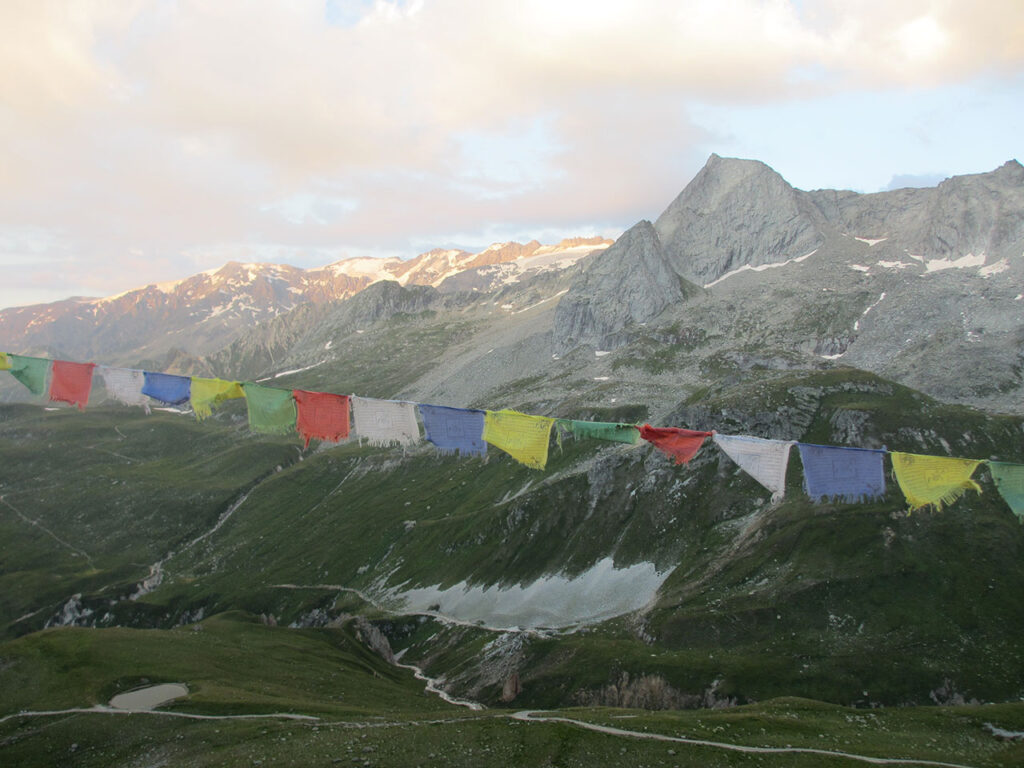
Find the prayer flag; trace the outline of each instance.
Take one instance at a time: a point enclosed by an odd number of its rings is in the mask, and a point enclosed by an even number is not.
[[[107,367],[101,365],[99,371],[109,396],[126,405],[141,406],[147,414],[150,413],[149,398],[141,392],[145,383],[144,372],[140,370]]]
[[[212,414],[212,406],[221,403],[225,400],[246,397],[239,382],[223,380],[218,378],[210,378],[192,377],[190,387],[190,403],[197,420],[205,419]]]
[[[998,491],[1014,513],[1024,525],[1024,465],[1018,464],[994,461],[988,461],[989,468]]]
[[[638,427],[632,424],[560,419],[557,424],[569,431],[577,438],[586,438],[633,444],[639,442],[640,436]]]
[[[12,366],[7,353],[3,352],[0,352],[0,370],[10,370]]]
[[[35,395],[43,395],[46,390],[46,379],[52,363],[48,359],[9,354],[10,366],[10,373]]]
[[[649,442],[666,454],[675,458],[677,464],[689,462],[701,447],[706,437],[712,436],[714,432],[696,431],[679,428],[655,428],[646,423],[640,430],[640,437]]]
[[[804,486],[809,497],[816,503],[834,500],[850,504],[884,497],[886,490],[883,465],[884,450],[837,447],[798,443],[798,447],[804,472]]]
[[[419,404],[418,408],[423,421],[426,439],[433,444],[444,454],[449,455],[457,452],[461,455],[485,455],[487,446],[483,438],[485,419],[485,412],[481,410],[453,408],[433,405]]]
[[[384,446],[396,444],[404,446],[410,445],[421,439],[414,405],[408,402],[383,400],[353,396],[351,400],[356,434],[361,438],[365,438],[372,446]]]
[[[551,429],[554,422],[553,418],[529,415],[512,410],[486,411],[483,435],[485,441],[504,451],[520,462],[532,468],[542,469],[546,466]]]
[[[300,390],[293,390],[293,396],[296,402],[297,410],[296,429],[304,437],[307,448],[311,438],[336,443],[349,436],[350,427],[349,408],[349,396]]]
[[[768,490],[772,492],[772,501],[777,502],[784,498],[786,475],[791,447],[795,442],[759,438],[746,436],[730,436],[715,433],[713,437],[714,442],[742,469]]]
[[[912,511],[930,505],[939,510],[946,504],[954,502],[967,490],[972,489],[981,494],[982,488],[970,478],[981,461],[964,459],[891,452],[896,479],[908,502]]]
[[[66,402],[77,406],[80,410],[84,410],[89,399],[95,363],[78,363],[54,360],[52,367],[49,395],[50,402]]]
[[[267,387],[251,383],[243,383],[243,388],[246,399],[250,429],[255,432],[279,434],[287,434],[295,429],[296,419],[296,411],[295,402],[291,390]]]
[[[144,384],[141,391],[145,395],[169,405],[180,405],[189,401],[191,381],[190,377],[144,371]]]

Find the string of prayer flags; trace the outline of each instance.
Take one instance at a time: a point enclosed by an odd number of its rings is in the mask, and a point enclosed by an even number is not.
[[[679,428],[655,428],[646,423],[639,430],[640,437],[651,443],[665,454],[675,458],[675,464],[688,463],[698,451],[707,437],[712,436],[713,432],[691,430]]]
[[[192,377],[190,387],[190,404],[197,420],[205,419],[212,415],[212,407],[226,400],[245,397],[245,394],[239,382],[213,378]]]
[[[107,367],[100,365],[99,372],[109,396],[125,405],[141,406],[148,415],[150,411],[149,398],[142,392],[145,382],[144,372],[140,370]]]
[[[251,431],[272,434],[286,434],[294,431],[296,422],[296,409],[291,390],[263,386],[247,382],[242,385],[246,399],[249,423]]]
[[[839,447],[797,443],[804,472],[804,483],[806,491],[812,500],[818,503],[830,500],[851,504],[883,497],[886,491],[883,463],[884,450]]]
[[[485,424],[485,412],[481,410],[455,408],[433,405],[419,404],[418,408],[424,425],[425,439],[435,445],[443,455],[451,455],[457,452],[461,455],[486,455],[487,445],[483,438],[483,432]]]
[[[49,397],[50,402],[65,402],[76,406],[81,410],[85,410],[90,394],[95,363],[78,363],[58,360],[54,360],[52,364]]]
[[[43,395],[46,390],[46,381],[51,365],[51,361],[47,359],[9,354],[10,367],[9,371],[12,375],[35,395]]]
[[[1024,465],[989,460],[988,465],[994,482],[998,491],[1016,516],[1024,523]]]
[[[328,442],[336,443],[348,438],[350,430],[349,396],[301,390],[296,389],[292,392],[297,408],[296,428],[304,439],[306,448],[312,438]]]
[[[145,371],[142,393],[167,405],[180,405],[190,401],[191,378],[175,375]]]
[[[732,436],[715,433],[712,439],[724,453],[754,479],[772,493],[772,502],[780,502],[784,496],[786,476],[791,447],[795,442],[744,436]]]
[[[371,446],[381,446],[396,445],[407,446],[419,441],[420,435],[414,406],[411,402],[383,400],[353,396],[351,400],[355,431],[360,438],[365,438]]]
[[[560,419],[558,425],[572,433],[578,439],[594,439],[631,444],[639,443],[640,435],[638,427],[632,424]]]
[[[954,503],[966,490],[974,490],[981,494],[982,488],[970,477],[983,461],[895,452],[891,454],[896,479],[912,511],[928,506],[933,506],[939,511],[944,504]]]
[[[544,469],[547,461],[551,430],[555,420],[549,417],[536,416],[525,414],[512,410],[486,411],[483,435],[483,440],[507,453],[521,463],[535,469]]]
[[[0,352],[0,370],[10,370],[12,366],[9,358],[7,352]]]

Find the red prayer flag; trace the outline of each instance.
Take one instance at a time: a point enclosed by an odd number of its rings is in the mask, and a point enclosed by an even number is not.
[[[90,394],[93,372],[95,363],[78,363],[54,360],[52,365],[49,398],[51,402],[66,402],[77,406],[81,410],[85,410]]]
[[[292,390],[297,407],[296,429],[304,437],[307,448],[311,438],[333,442],[337,442],[348,437],[350,428],[349,415],[349,396],[299,390]]]
[[[690,461],[700,448],[706,438],[712,436],[714,432],[696,431],[679,428],[655,428],[646,423],[640,430],[640,436],[668,455],[675,457],[677,465]]]

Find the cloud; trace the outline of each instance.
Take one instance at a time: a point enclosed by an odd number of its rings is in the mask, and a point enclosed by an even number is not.
[[[0,4],[0,231],[43,230],[62,243],[60,256],[80,288],[99,292],[182,276],[227,252],[288,252],[299,263],[346,250],[399,252],[432,237],[442,240],[488,233],[567,232],[583,225],[613,230],[658,213],[701,164],[710,135],[691,115],[694,101],[730,107],[780,104],[875,89],[914,91],[982,77],[1017,78],[1024,63],[1024,9],[1017,0],[994,0],[977,6],[943,0],[620,0],[406,0],[178,0],[21,0]],[[104,279],[94,273],[97,261],[117,267]]]
[[[932,174],[895,174],[885,189],[890,190],[906,188],[915,188],[934,187],[947,178],[949,174],[930,173]]]

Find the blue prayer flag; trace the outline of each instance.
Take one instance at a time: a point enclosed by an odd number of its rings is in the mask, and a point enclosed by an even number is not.
[[[487,446],[482,437],[485,420],[485,412],[481,410],[453,408],[442,406],[419,404],[419,409],[423,422],[427,440],[435,445],[442,453],[452,454],[457,451],[462,455],[485,455]]]
[[[144,384],[141,390],[143,394],[169,405],[179,405],[190,401],[191,378],[182,376],[144,371]]]
[[[846,503],[854,503],[883,497],[886,491],[883,466],[883,450],[853,448],[797,443],[804,472],[804,483],[806,491],[813,501],[820,503],[827,500],[834,500]]]

